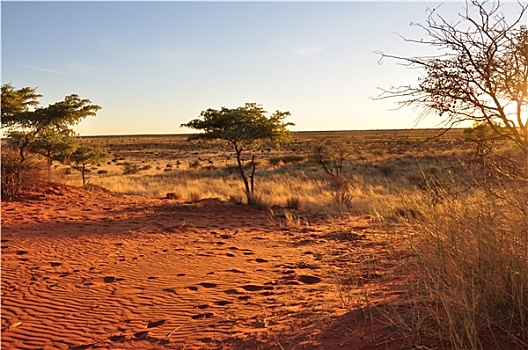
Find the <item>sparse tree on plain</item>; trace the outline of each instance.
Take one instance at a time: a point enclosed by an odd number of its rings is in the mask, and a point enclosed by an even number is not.
[[[519,4],[519,15],[509,20],[501,11],[501,3],[472,0],[467,3],[464,11],[455,23],[439,15],[440,8],[430,10],[425,24],[414,24],[425,31],[425,38],[421,39],[402,38],[408,42],[430,46],[439,50],[439,55],[415,57],[403,57],[380,52],[381,58],[391,58],[412,69],[416,69],[422,73],[416,85],[405,85],[384,89],[378,99],[397,98],[401,106],[414,106],[422,109],[421,117],[430,114],[439,114],[449,127],[468,120],[487,124],[495,134],[511,141],[525,154],[528,167],[528,56],[527,5]]]
[[[59,153],[63,154],[72,153],[76,145],[75,134],[72,127],[88,116],[94,116],[101,107],[92,103],[87,99],[82,99],[77,95],[73,94],[68,96],[63,100],[45,107],[39,107],[38,99],[42,96],[36,93],[36,88],[26,87],[17,89],[10,84],[4,84],[1,88],[1,126],[8,136],[9,146],[18,152],[18,160],[10,155],[3,163],[2,178],[7,180],[2,182],[9,186],[7,192],[11,195],[18,193],[28,183],[32,181],[38,163],[26,161],[31,153],[43,155],[48,158],[48,179],[52,160]],[[15,160],[19,164],[11,164]],[[2,193],[6,192],[2,187]]]
[[[78,95],[74,94],[66,96],[64,100],[50,105],[46,107],[38,107],[39,104],[38,99],[41,95],[35,93],[36,89],[27,87],[16,90],[11,84],[6,84],[2,86],[2,116],[1,125],[8,131],[8,135],[13,131],[20,142],[17,143],[20,156],[20,161],[24,162],[28,150],[32,142],[42,133],[46,131],[65,134],[69,134],[73,132],[71,127],[78,124],[81,120],[89,116],[95,116],[97,112],[101,107],[92,103],[87,99],[81,99]]]
[[[86,185],[86,176],[87,166],[91,165],[95,165],[99,163],[104,162],[110,158],[110,154],[107,149],[101,146],[97,145],[92,145],[82,144],[70,155],[64,160],[67,162],[69,162],[70,166],[81,173],[82,178],[83,186]]]
[[[321,165],[326,174],[330,175],[329,182],[329,188],[334,198],[338,204],[350,205],[351,201],[351,181],[344,175],[343,170],[344,163],[349,155],[349,149],[346,143],[342,140],[328,140],[328,141],[316,144],[314,147],[314,157],[316,162]]]
[[[51,168],[53,160],[68,159],[71,154],[76,150],[79,145],[79,138],[72,132],[65,131],[59,132],[53,129],[49,129],[42,132],[31,142],[30,149],[33,152],[43,156],[47,159],[48,175],[49,179],[51,176]]]
[[[255,152],[251,154],[250,165],[251,169],[250,174],[246,174],[243,163],[243,151],[260,148],[265,142],[277,146],[282,142],[289,140],[290,134],[288,127],[295,124],[283,121],[291,113],[278,111],[268,117],[262,107],[254,103],[247,103],[242,107],[231,109],[223,107],[219,110],[209,109],[201,112],[200,117],[180,126],[202,131],[204,132],[190,136],[190,139],[221,140],[228,142],[235,150],[239,173],[244,185],[248,203],[254,204],[254,180],[256,167]]]
[[[347,157],[349,152],[346,143],[341,140],[339,141],[328,141],[319,143],[314,146],[314,157],[316,162],[320,164],[325,172],[332,177],[338,177],[343,175],[343,164]]]

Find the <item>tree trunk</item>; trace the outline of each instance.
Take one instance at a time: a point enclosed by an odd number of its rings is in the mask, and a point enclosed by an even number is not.
[[[253,204],[253,199],[251,194],[248,180],[243,168],[241,157],[242,149],[239,149],[238,145],[234,144],[235,149],[236,153],[237,161],[238,166],[240,175],[244,183],[246,195],[248,203],[249,204]]]
[[[253,196],[254,192],[254,179],[256,167],[255,160],[255,156],[256,155],[252,154],[251,164],[252,168],[252,171],[250,176],[251,184],[251,193]]]
[[[52,157],[50,152],[49,151],[46,157],[47,157],[48,176],[48,181],[51,181],[51,175],[52,161]]]
[[[84,187],[86,183],[85,176],[86,165],[84,164],[83,163],[81,169],[82,179],[83,185]]]
[[[23,144],[19,146],[20,162],[20,164],[24,163],[26,159],[25,155],[25,151],[29,144],[29,138],[26,134]]]

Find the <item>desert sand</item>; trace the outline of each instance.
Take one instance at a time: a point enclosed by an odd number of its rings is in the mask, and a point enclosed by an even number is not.
[[[191,203],[124,195],[55,185],[48,186],[38,193],[2,202],[1,293],[2,349],[389,349],[402,348],[396,329],[379,315],[365,312],[364,300],[372,304],[381,304],[395,300],[405,287],[404,259],[407,255],[403,235],[387,235],[372,216],[362,216],[330,219],[313,214],[297,213],[302,219],[297,225],[285,220],[283,208],[273,208],[269,211],[212,199]]]

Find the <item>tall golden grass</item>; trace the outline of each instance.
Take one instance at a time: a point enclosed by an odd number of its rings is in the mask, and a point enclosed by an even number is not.
[[[313,169],[313,165],[304,165],[293,171],[264,169],[256,176],[255,191],[260,201],[272,205],[301,208],[310,211],[319,211],[331,213],[342,212],[359,214],[366,213],[372,213],[390,198],[396,200],[399,192],[387,186],[388,179],[382,174],[377,177],[373,177],[368,174],[358,173],[347,180],[351,185],[349,189],[349,202],[345,203],[336,200],[335,193],[330,181],[320,169]],[[216,198],[228,201],[245,202],[244,188],[240,178],[235,174],[230,175],[221,170],[193,169],[188,169],[158,174],[110,175],[90,177],[89,182],[116,193],[139,195],[157,198],[164,198],[169,193],[174,193],[176,197],[184,201],[192,201],[197,199]],[[75,173],[62,180],[72,185],[81,185],[79,178]],[[400,182],[411,190],[407,178],[402,178]],[[291,203],[296,200],[296,204]]]
[[[528,182],[521,180],[501,180],[448,196],[436,201],[422,198],[419,202],[406,201],[406,208],[414,208],[416,215],[406,215],[409,230],[413,232],[411,246],[416,255],[416,264],[413,269],[416,274],[416,286],[409,291],[410,305],[414,305],[411,317],[405,320],[405,327],[416,333],[438,338],[448,343],[455,349],[479,349],[528,348]]]

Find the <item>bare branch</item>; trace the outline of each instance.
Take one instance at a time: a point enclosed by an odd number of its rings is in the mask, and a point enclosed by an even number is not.
[[[520,13],[510,22],[501,11],[501,2],[480,2],[476,0],[466,2],[464,10],[454,22],[439,15],[439,7],[427,10],[428,14],[424,24],[410,23],[424,31],[425,37],[417,40],[398,35],[405,42],[437,48],[441,53],[437,55],[410,57],[389,54],[382,51],[375,51],[380,57],[378,64],[382,64],[384,59],[394,60],[400,65],[419,71],[421,74],[416,85],[393,86],[387,89],[380,89],[381,93],[375,99],[383,100],[396,97],[398,108],[415,107],[421,110],[419,119],[431,114],[439,114],[449,125],[469,120],[488,123],[492,130],[501,136],[511,140],[528,156],[528,31],[524,22],[528,10],[528,5],[518,2]]]

